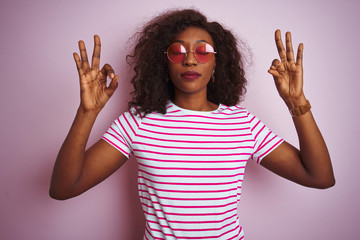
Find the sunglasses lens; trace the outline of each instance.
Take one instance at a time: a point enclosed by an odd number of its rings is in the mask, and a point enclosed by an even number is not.
[[[204,63],[207,62],[211,59],[213,52],[214,54],[214,50],[213,48],[210,44],[204,43],[197,47],[196,46],[195,53],[196,58],[200,63]]]
[[[186,54],[186,50],[184,46],[178,43],[174,43],[168,48],[167,53],[168,57],[171,62],[178,63],[182,62]]]

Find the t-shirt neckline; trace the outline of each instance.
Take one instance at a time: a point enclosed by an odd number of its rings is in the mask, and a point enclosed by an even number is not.
[[[205,115],[215,113],[219,111],[221,109],[222,105],[221,103],[219,104],[217,109],[210,111],[201,111],[193,110],[182,108],[178,106],[171,101],[169,101],[169,106],[173,106],[171,107],[177,110],[181,110],[179,111],[195,114],[203,114]]]

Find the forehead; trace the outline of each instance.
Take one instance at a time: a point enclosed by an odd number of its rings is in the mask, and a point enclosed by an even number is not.
[[[178,41],[189,44],[194,43],[200,42],[201,41],[205,41],[213,45],[213,41],[211,36],[206,30],[196,27],[188,27],[176,37],[175,41]]]

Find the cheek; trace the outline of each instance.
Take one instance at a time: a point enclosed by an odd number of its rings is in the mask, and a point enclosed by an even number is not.
[[[215,63],[211,63],[213,64],[209,64],[206,68],[206,72],[205,70],[207,77],[211,78],[209,77],[211,77],[214,70],[215,70],[216,65]]]
[[[168,64],[168,71],[170,76],[173,76],[174,75],[174,71],[173,64],[169,63]]]
[[[175,80],[180,74],[180,72],[178,68],[173,64],[169,63],[168,65],[168,69],[170,80]]]

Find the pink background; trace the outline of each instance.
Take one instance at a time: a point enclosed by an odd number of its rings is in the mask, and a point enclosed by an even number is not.
[[[250,81],[246,100],[243,104],[286,140],[297,145],[297,139],[291,119],[284,104],[278,96],[271,77],[266,71],[277,54],[272,34],[276,28],[292,31],[295,44],[304,43],[305,92],[313,107],[313,112],[325,138],[332,157],[337,183],[333,188],[326,190],[308,189],[283,179],[251,162],[248,166],[239,210],[241,222],[248,240],[275,239],[360,239],[359,217],[360,177],[360,162],[355,150],[359,147],[358,137],[359,101],[360,82],[358,77],[360,48],[360,2],[356,0],[320,1],[307,0],[299,1],[280,0],[266,1],[182,1],[178,3],[162,0],[143,1],[135,0],[128,1],[112,0],[94,1],[2,0],[0,4],[0,37],[1,75],[0,100],[1,113],[0,192],[0,239],[35,239],[40,240],[85,239],[89,240],[142,239],[144,220],[137,197],[136,174],[136,164],[133,157],[118,171],[105,181],[81,196],[67,201],[57,201],[49,198],[48,191],[52,168],[59,148],[69,129],[79,102],[78,78],[72,54],[77,48],[77,41],[82,38],[92,50],[92,34],[99,34],[102,39],[102,63],[110,62],[121,77],[118,90],[101,114],[92,132],[91,143],[97,140],[119,114],[125,110],[131,87],[129,83],[129,70],[124,60],[130,46],[128,40],[142,23],[168,8],[194,6],[200,9],[211,19],[221,22],[245,40],[253,51],[253,62],[248,71]]]

